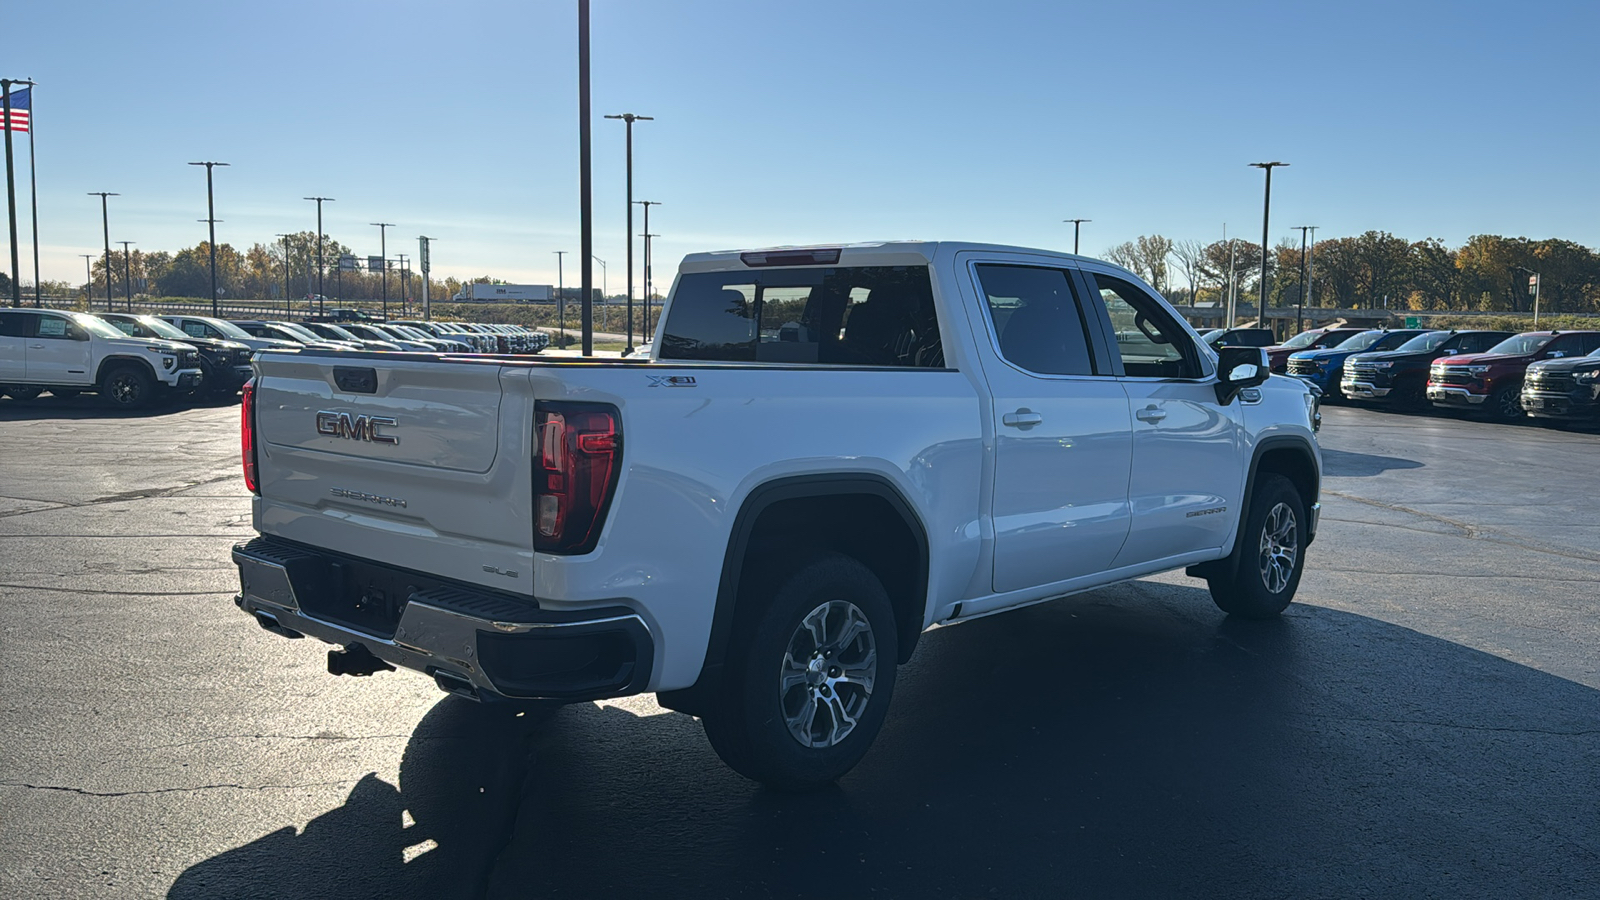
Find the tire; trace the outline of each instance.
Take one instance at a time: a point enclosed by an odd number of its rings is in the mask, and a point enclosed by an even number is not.
[[[1426,378],[1412,378],[1404,381],[1393,391],[1393,402],[1396,408],[1403,411],[1413,413],[1425,412],[1430,410],[1430,404],[1426,395]]]
[[[740,595],[743,603],[761,604],[757,613],[734,631],[720,693],[702,719],[706,734],[718,756],[738,773],[778,791],[795,792],[825,787],[853,768],[864,756],[881,727],[894,689],[897,659],[897,637],[893,610],[882,584],[868,568],[853,558],[835,553],[817,553],[804,557],[770,588]]]
[[[1268,619],[1278,616],[1292,600],[1304,570],[1306,513],[1304,501],[1291,481],[1279,474],[1269,473],[1258,476],[1242,530],[1236,542],[1234,553],[1220,573],[1206,579],[1215,604],[1228,615],[1248,619]]]
[[[4,391],[13,399],[26,401],[35,399],[42,393],[43,388],[32,386],[10,385]]]
[[[70,400],[76,398],[81,394],[81,390],[77,389],[56,388],[52,388],[50,392],[55,397],[65,400]]]
[[[1521,387],[1520,383],[1503,385],[1495,390],[1485,405],[1488,415],[1496,421],[1511,422],[1522,419],[1525,415],[1520,399]]]
[[[112,407],[129,410],[145,408],[155,401],[154,381],[146,371],[136,365],[122,365],[114,368],[106,374],[100,388],[100,394]]]

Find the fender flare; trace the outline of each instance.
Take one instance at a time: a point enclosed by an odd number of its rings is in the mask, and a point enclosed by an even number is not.
[[[718,584],[714,612],[704,660],[696,683],[688,688],[658,693],[658,700],[663,706],[693,715],[703,715],[721,682],[721,676],[735,621],[738,589],[743,573],[743,562],[749,550],[756,523],[767,509],[778,503],[796,499],[839,496],[864,495],[883,499],[901,518],[913,537],[918,553],[912,596],[923,598],[920,610],[925,615],[930,554],[927,530],[911,505],[888,478],[872,472],[835,472],[784,476],[758,485],[747,494],[734,520]],[[920,615],[914,622],[899,622],[900,663],[908,659],[922,631]]]
[[[1228,555],[1219,559],[1187,567],[1184,573],[1192,577],[1226,576],[1231,574],[1238,564],[1240,541],[1250,506],[1262,458],[1269,452],[1286,450],[1300,454],[1317,479],[1311,496],[1303,498],[1309,508],[1320,496],[1321,469],[1317,464],[1317,457],[1308,438],[1296,435],[1275,435],[1261,439],[1254,447],[1239,509],[1233,547]],[[1305,546],[1309,547],[1315,537],[1316,517],[1309,517]]]
[[[102,359],[97,370],[94,384],[97,391],[103,384],[108,370],[127,363],[134,363],[143,367],[151,378],[156,384],[164,384],[159,374],[154,369],[148,360],[138,356],[124,355],[111,355]]]

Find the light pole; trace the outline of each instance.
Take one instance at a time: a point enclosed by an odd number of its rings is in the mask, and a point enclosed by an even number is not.
[[[558,257],[558,290],[557,295],[558,317],[560,336],[560,346],[564,349],[567,343],[566,338],[564,318],[564,306],[565,302],[564,291],[564,281],[563,268],[564,256],[568,251],[553,251]]]
[[[419,235],[419,256],[424,314],[424,320],[431,320],[430,276],[431,266],[431,242],[438,239],[424,235]]]
[[[1092,220],[1080,218],[1062,220],[1074,224],[1074,255],[1079,254],[1079,240],[1081,223],[1093,221]]]
[[[384,318],[387,319],[387,267],[386,244],[386,227],[394,227],[394,223],[387,223],[379,222],[370,224],[380,228],[380,255],[382,259],[382,306]]]
[[[1542,278],[1539,272],[1517,265],[1512,265],[1511,268],[1530,274],[1530,282],[1533,288],[1534,298],[1534,315],[1533,322],[1535,329],[1537,329],[1539,318],[1539,295],[1542,284]]]
[[[1303,311],[1306,304],[1305,302],[1307,286],[1307,269],[1308,255],[1307,234],[1317,226],[1294,226],[1294,228],[1302,231],[1302,246],[1300,264],[1300,289],[1298,293],[1297,324],[1296,334],[1300,333],[1303,329]]]
[[[285,317],[291,316],[291,305],[290,266],[289,259],[290,253],[289,242],[290,234],[278,233],[274,235],[283,239],[283,266],[285,278],[284,284],[285,292]]]
[[[606,311],[608,307],[607,296],[607,264],[605,260],[591,254],[592,258],[602,266],[602,331],[606,326]]]
[[[224,162],[205,161],[188,163],[193,166],[205,166],[207,175],[208,217],[205,221],[209,223],[209,239],[212,317],[219,316],[217,295],[216,254],[214,203],[212,171],[215,166],[230,166]]]
[[[302,198],[306,200],[315,201],[317,205],[317,298],[319,316],[324,312],[323,287],[323,274],[324,268],[323,249],[322,202],[334,202],[334,198],[316,196]]]
[[[661,235],[649,233],[648,230],[640,235],[644,240],[644,285],[645,291],[643,328],[647,340],[652,332],[650,326],[651,280],[651,242],[653,238]]]
[[[407,254],[403,253],[397,253],[400,269],[400,274],[402,281],[402,313],[408,315],[408,302],[409,298],[408,294],[409,286],[408,281]]]
[[[1274,162],[1251,163],[1250,166],[1265,170],[1265,184],[1262,245],[1262,265],[1258,304],[1260,316],[1265,317],[1267,304],[1268,236],[1268,225],[1270,213],[1270,194],[1271,172],[1274,167],[1287,167],[1288,163],[1273,161]]]
[[[644,211],[643,222],[644,232],[640,235],[645,238],[645,249],[643,261],[644,267],[644,319],[643,326],[644,336],[649,340],[650,279],[651,265],[649,237],[649,208],[654,205],[662,205],[656,201],[641,200],[634,203],[642,206]]]
[[[128,241],[118,241],[124,246],[125,260],[125,285],[126,307],[128,312],[132,312],[131,275],[131,258],[129,250],[129,245],[136,242]]]
[[[91,262],[94,254],[79,254],[85,259],[86,269],[86,279],[85,296],[86,306],[92,309],[92,267]]]
[[[632,207],[634,203],[632,196],[633,179],[632,174],[632,126],[635,121],[651,121],[654,117],[626,113],[617,115],[606,115],[606,119],[619,119],[624,121],[626,126],[626,181],[627,203],[626,232],[627,254],[627,336],[625,354],[633,351],[633,274]]]
[[[109,192],[87,192],[91,196],[100,196],[102,200],[103,231],[106,280],[106,289],[107,311],[112,310],[112,292],[110,277],[110,268],[111,262],[109,246],[109,234],[107,204],[107,197],[112,196],[120,196],[120,194]]]

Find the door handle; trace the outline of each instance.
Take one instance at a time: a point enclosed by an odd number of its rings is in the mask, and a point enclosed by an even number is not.
[[[1023,408],[1014,412],[1003,414],[1002,421],[1004,425],[1022,428],[1038,425],[1042,423],[1043,415]]]
[[[31,349],[44,349],[46,345],[40,344],[31,344],[27,346]]]
[[[1156,406],[1152,405],[1137,411],[1135,414],[1139,420],[1152,424],[1158,423],[1166,417],[1167,413]]]

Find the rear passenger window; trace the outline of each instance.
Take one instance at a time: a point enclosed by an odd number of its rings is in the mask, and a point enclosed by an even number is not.
[[[1024,266],[987,264],[976,266],[978,278],[1002,357],[1012,364],[1033,373],[1049,375],[1091,375],[1094,370],[1083,316],[1068,272],[1062,269]]]
[[[31,337],[32,321],[34,317],[32,313],[0,312],[0,336],[13,337]]]
[[[65,318],[46,315],[38,318],[36,337],[64,339],[68,337],[68,323]]]
[[[182,325],[183,331],[187,334],[194,337],[206,337],[206,326],[202,323],[190,321],[184,321]]]
[[[748,271],[685,274],[679,278],[663,332],[660,359],[943,368],[944,359],[927,267],[868,267],[755,269]]]

